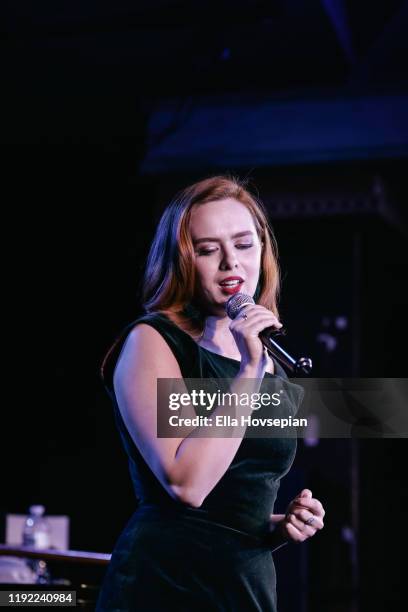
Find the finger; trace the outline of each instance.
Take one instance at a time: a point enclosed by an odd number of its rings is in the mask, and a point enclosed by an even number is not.
[[[274,314],[272,311],[265,307],[261,305],[257,304],[248,304],[244,306],[243,306],[241,310],[241,312],[245,311],[247,314],[251,312],[253,313],[256,312],[267,312],[273,314]]]
[[[304,523],[306,522],[304,521],[295,515],[295,514],[292,513],[287,516],[287,521],[291,524],[299,531],[303,533],[307,532],[307,529],[313,529],[313,527],[308,528],[310,527]]]
[[[243,320],[238,323],[235,321],[229,325],[229,329],[233,334],[237,332],[244,335],[248,335],[254,337],[258,337],[260,333],[264,330],[268,328],[279,329],[282,327],[281,324],[276,322],[276,320],[268,318],[259,318],[259,319],[248,321]]]
[[[277,316],[271,311],[262,306],[256,305],[250,305],[252,306],[247,306],[241,310],[239,314],[235,320],[239,319],[250,320],[254,320],[255,317],[260,316],[267,316],[272,317],[272,319],[276,321],[281,327],[282,325]],[[247,317],[243,317],[244,314]]]
[[[302,520],[295,516],[296,515],[291,514],[287,519],[300,533],[306,537],[314,536],[317,530],[314,524],[310,525],[307,524]]]
[[[277,318],[273,313],[266,312],[258,312],[251,315],[244,312],[235,319],[231,321],[229,328],[232,330],[238,328],[248,328],[257,325],[261,322],[265,323],[265,327],[270,326],[281,328],[282,325]]]
[[[239,327],[250,329],[254,332],[259,332],[268,327],[271,327],[281,329],[282,325],[277,318],[273,315],[265,313],[255,313],[251,318],[249,317],[246,319],[241,319],[241,326]]]
[[[306,538],[305,536],[290,523],[286,523],[286,529],[287,533],[291,540],[292,540],[296,542],[304,542]]]
[[[242,310],[240,314],[244,314],[244,313],[249,317],[247,318],[253,317],[257,315],[268,315],[274,317],[278,320],[278,318],[276,314],[270,310],[266,308],[259,306],[255,306],[251,308],[246,307]]]
[[[306,526],[311,526],[315,529],[322,529],[324,525],[322,519],[307,510],[302,509],[298,510],[294,513],[297,519],[303,522]]]
[[[315,501],[317,506],[316,510],[315,514],[316,513],[323,518],[325,515],[325,511],[322,504],[319,500],[316,499]]]
[[[304,508],[308,509],[309,511],[318,516],[324,517],[325,513],[322,505],[320,501],[316,499],[303,497],[304,498],[299,497],[292,501],[293,506]]]
[[[313,499],[311,489],[303,489],[292,501],[289,505],[297,504],[301,506],[308,508]]]
[[[270,514],[270,522],[273,523],[279,523],[285,519],[285,515],[283,514]]]
[[[250,334],[254,337],[258,337],[260,333],[264,331],[264,330],[271,329],[271,328],[275,330],[280,329],[281,325],[276,323],[276,322],[270,320],[264,319],[265,320],[261,320],[254,322],[250,329]]]

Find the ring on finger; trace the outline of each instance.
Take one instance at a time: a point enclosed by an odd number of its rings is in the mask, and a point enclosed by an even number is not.
[[[314,522],[315,518],[316,517],[312,516],[310,518],[305,521],[306,526],[307,525],[311,525]]]
[[[248,317],[249,316],[245,313],[244,313],[241,315],[241,319],[242,317],[245,321]]]

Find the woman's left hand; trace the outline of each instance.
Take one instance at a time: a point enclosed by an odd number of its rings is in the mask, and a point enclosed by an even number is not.
[[[295,499],[291,501],[287,509],[286,515],[273,514],[270,516],[271,522],[276,525],[284,539],[296,542],[303,542],[314,535],[318,530],[322,529],[324,525],[323,520],[325,512],[320,501],[312,497],[312,492],[308,489],[303,489]]]

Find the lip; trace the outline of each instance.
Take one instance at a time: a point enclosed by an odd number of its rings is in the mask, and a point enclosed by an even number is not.
[[[231,276],[223,279],[218,283],[222,286],[223,286],[222,283],[229,281],[239,281],[241,285],[244,281],[245,280],[241,277],[237,276]]]
[[[224,279],[219,283],[220,288],[223,293],[230,296],[241,291],[242,284],[244,283],[244,279],[241,278],[243,277],[236,276],[232,276]],[[236,285],[230,286],[220,284],[227,281],[239,281]]]

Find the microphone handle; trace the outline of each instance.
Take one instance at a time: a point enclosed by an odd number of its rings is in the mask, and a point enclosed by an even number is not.
[[[307,375],[311,373],[312,367],[312,360],[309,358],[302,357],[296,360],[285,351],[271,336],[269,330],[265,330],[258,335],[262,343],[271,355],[273,356],[289,369],[292,372],[296,375],[305,374]]]

